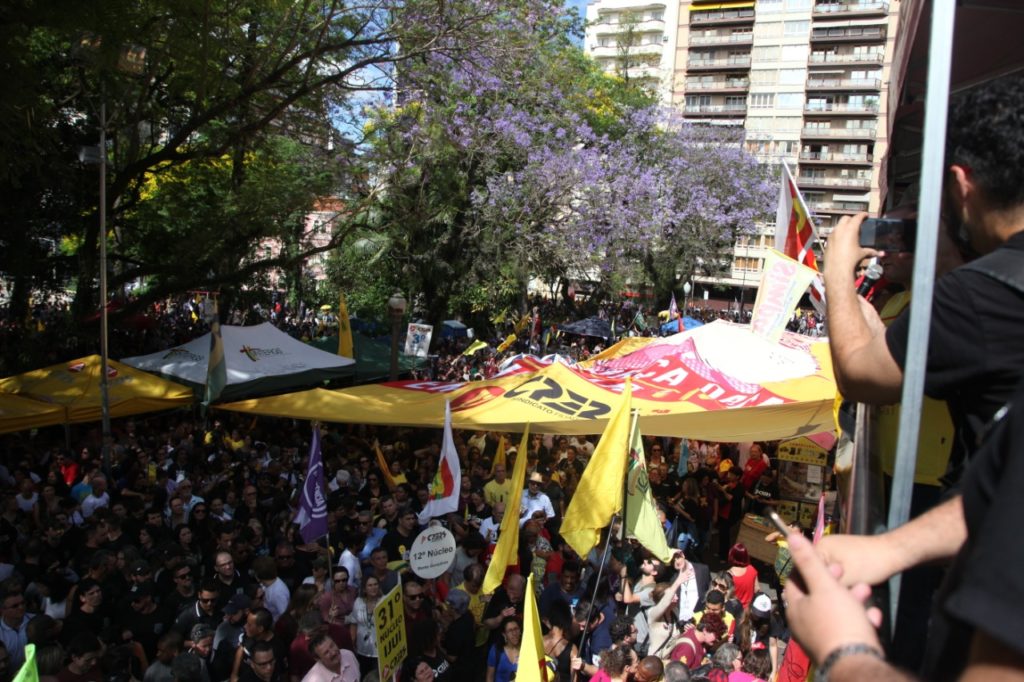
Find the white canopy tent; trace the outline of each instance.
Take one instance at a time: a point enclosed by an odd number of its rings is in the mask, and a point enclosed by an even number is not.
[[[284,333],[269,323],[248,327],[221,325],[227,369],[227,384],[220,397],[221,401],[237,400],[245,397],[305,387],[327,380],[351,374],[355,360],[319,350]],[[205,386],[210,348],[210,333],[184,344],[148,355],[125,358],[120,361],[134,368],[158,374],[195,386]]]

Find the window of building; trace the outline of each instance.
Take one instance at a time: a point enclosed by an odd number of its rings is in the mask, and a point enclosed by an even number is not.
[[[711,102],[711,97],[708,95],[686,95],[686,106],[689,107],[710,106]]]
[[[761,38],[774,38],[782,36],[782,22],[767,22],[757,25],[756,30],[756,35]]]
[[[745,108],[746,104],[746,96],[727,96],[725,99],[726,108]]]
[[[778,93],[776,100],[776,107],[780,109],[789,109],[802,108],[804,101],[804,93],[795,92],[793,93]]]
[[[795,11],[809,9],[812,4],[812,0],[785,0],[785,6],[787,11]]]
[[[652,10],[649,14],[649,19],[653,21],[664,21],[664,10]]]
[[[808,57],[808,45],[804,44],[805,45],[791,45],[783,46],[781,57],[782,61],[793,61],[806,62]]]
[[[802,85],[806,79],[807,69],[782,69],[779,73],[779,83],[785,85]]]
[[[806,36],[809,30],[809,21],[803,20],[798,21],[788,21],[784,22],[784,35],[789,36]]]
[[[751,108],[760,109],[773,107],[774,95],[770,93],[757,93],[751,95]]]
[[[758,0],[756,9],[757,13],[776,12],[781,11],[783,4],[783,0]]]
[[[759,85],[774,85],[777,81],[777,70],[773,69],[762,69],[760,70],[753,70],[750,74],[751,83]]]
[[[778,61],[780,54],[780,48],[777,46],[759,46],[754,48],[752,52],[753,61],[755,62]]]

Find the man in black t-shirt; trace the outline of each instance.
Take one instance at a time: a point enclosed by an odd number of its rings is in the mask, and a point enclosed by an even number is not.
[[[955,269],[936,282],[930,327],[925,392],[929,397],[947,401],[958,436],[953,461],[974,452],[985,426],[1009,397],[1024,374],[1024,293],[1006,280],[1024,270],[1024,133],[1014,112],[1024,109],[1024,76],[1014,74],[964,93],[951,106],[948,128],[943,219],[956,244],[971,255],[984,254],[981,258]],[[866,214],[842,219],[829,238],[825,269],[830,345],[837,382],[845,398],[873,404],[891,404],[900,400],[904,366],[907,355],[924,350],[908,348],[909,312],[905,312],[885,330],[873,309],[859,300],[853,286],[853,270],[859,259],[880,253],[858,246],[858,232]],[[994,277],[978,269],[1003,273]]]
[[[406,561],[408,557],[408,552],[417,535],[418,523],[416,514],[410,509],[406,509],[401,514],[395,530],[386,534],[381,543],[381,547],[386,550],[389,562]]]

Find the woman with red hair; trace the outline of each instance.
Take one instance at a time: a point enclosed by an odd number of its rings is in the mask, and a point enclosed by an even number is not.
[[[728,554],[729,572],[733,578],[736,597],[740,602],[745,610],[749,608],[757,589],[758,574],[755,568],[751,565],[747,548],[741,543],[736,543],[730,549]]]

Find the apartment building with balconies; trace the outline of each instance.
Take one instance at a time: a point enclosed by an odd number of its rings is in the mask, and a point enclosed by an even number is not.
[[[587,51],[612,72],[621,64],[625,49],[639,53],[662,37],[657,54],[659,94],[695,123],[744,127],[747,149],[765,164],[789,164],[824,239],[843,215],[880,209],[889,123],[886,119],[889,74],[899,22],[899,0],[669,0],[657,5],[635,0],[592,0],[588,8]],[[751,289],[757,286],[766,249],[773,246],[774,223],[756,224],[754,234],[739,241],[732,252],[732,273],[715,284]],[[643,73],[653,76],[653,60]],[[637,34],[651,37],[637,41]]]
[[[758,0],[754,2],[716,2],[712,0],[681,0],[673,100],[691,121],[745,127],[747,149],[765,164],[789,164],[824,239],[842,215],[879,210],[881,161],[885,153],[888,125],[884,118],[889,72],[899,13],[889,2],[870,0]],[[732,272],[713,283],[742,288],[757,287],[766,250],[773,246],[774,223],[754,225],[754,234],[739,239],[732,252]]]
[[[676,49],[675,44],[679,5],[678,0],[596,0],[588,5],[586,14],[587,24],[584,49],[609,73],[645,84],[667,104],[671,102]]]

